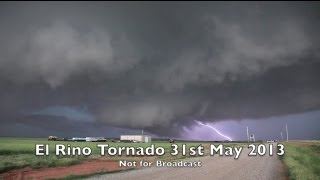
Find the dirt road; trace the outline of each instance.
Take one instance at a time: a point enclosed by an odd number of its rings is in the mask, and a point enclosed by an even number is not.
[[[241,154],[239,159],[235,160],[233,157],[219,156],[210,156],[198,158],[191,158],[185,161],[202,161],[202,167],[152,167],[120,173],[110,174],[98,176],[89,179],[93,180],[112,179],[123,180],[136,179],[143,180],[156,179],[160,180],[173,179],[177,180],[182,179],[197,179],[201,180],[206,179],[210,180],[215,179],[219,180],[221,179],[234,180],[232,179],[251,180],[261,180],[286,179],[283,175],[283,169],[282,164],[277,155],[272,156],[266,155],[264,156],[248,157],[249,151],[246,147]]]

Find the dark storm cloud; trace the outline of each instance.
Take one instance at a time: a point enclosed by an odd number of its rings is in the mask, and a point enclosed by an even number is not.
[[[109,125],[130,128],[144,128],[157,134],[179,134],[178,126],[190,126],[194,118],[203,118],[209,121],[214,121],[226,119],[260,118],[314,110],[320,108],[320,87],[317,79],[320,75],[319,46],[319,15],[320,3],[270,3],[264,2],[240,3],[230,2],[202,3],[188,2],[183,3],[171,2],[161,3],[107,2],[88,2],[70,3],[47,2],[13,3],[6,2],[0,4],[0,79],[1,113],[4,118],[1,123],[10,123],[10,119],[22,117],[27,113],[44,112],[48,109],[59,106],[74,109],[85,106],[95,121]]]

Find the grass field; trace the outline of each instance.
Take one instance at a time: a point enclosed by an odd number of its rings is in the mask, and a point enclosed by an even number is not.
[[[289,141],[288,143],[284,143],[285,147],[285,155],[282,159],[286,165],[289,179],[296,180],[320,180],[320,141]]]
[[[183,158],[187,158],[187,156],[177,155],[179,156],[172,156],[168,153],[171,149],[171,144],[167,142],[156,141],[152,142],[156,147],[160,146],[164,147],[166,151],[166,155],[162,156],[141,157],[133,156],[100,156],[100,151],[98,147],[97,149],[97,144],[108,144],[113,147],[124,146],[143,147],[150,146],[150,143],[127,143],[107,142],[103,143],[89,142],[81,142],[59,141],[49,141],[44,138],[22,138],[0,137],[0,173],[13,169],[16,169],[26,167],[36,168],[45,167],[51,167],[67,165],[75,164],[87,159],[117,160],[147,160],[151,161],[159,159],[168,160],[174,160]],[[66,156],[60,157],[55,155],[55,144],[70,144],[71,146],[88,147],[92,148],[92,154],[89,156]],[[35,144],[49,144],[49,156],[35,156]],[[191,142],[179,142],[175,144],[181,145],[182,144],[187,144],[187,146],[197,146],[201,144],[205,146],[209,146],[209,143]],[[230,146],[237,145],[229,143]],[[210,148],[205,147],[206,150]]]
[[[108,144],[113,147],[123,146],[144,147],[150,146],[150,143],[138,143],[98,142],[100,143],[92,142],[81,142],[59,141],[49,141],[45,138],[22,138],[0,137],[0,173],[13,169],[17,169],[25,167],[37,168],[46,167],[52,167],[76,164],[84,160],[90,159],[113,160],[144,160],[153,161],[161,159],[162,160],[175,160],[189,157],[180,155],[176,156],[170,156],[171,144],[165,141],[155,141],[151,142],[157,147],[160,146],[165,148],[167,154],[163,156],[117,156],[101,156],[99,148],[97,148],[97,144]],[[284,143],[285,147],[285,154],[282,159],[286,166],[287,172],[289,179],[298,180],[303,180],[308,179],[313,180],[320,179],[320,141],[289,141],[289,143]],[[55,144],[62,144],[83,147],[90,147],[93,153],[89,156],[66,156],[60,157],[55,155]],[[35,144],[49,144],[49,156],[35,156]],[[212,143],[206,142],[177,142],[180,148],[182,144],[187,144],[187,146],[197,146],[201,144],[205,146],[205,150],[209,150],[208,146]],[[242,144],[236,143],[227,143],[226,146],[237,146],[246,145],[246,143]],[[73,175],[69,177],[65,179],[72,179]]]

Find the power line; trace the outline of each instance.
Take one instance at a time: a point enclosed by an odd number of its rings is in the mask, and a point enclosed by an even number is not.
[[[288,141],[288,128],[286,123],[286,129],[287,139],[287,143]]]

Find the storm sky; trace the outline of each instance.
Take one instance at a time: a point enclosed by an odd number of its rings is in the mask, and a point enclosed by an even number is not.
[[[290,137],[297,139],[320,139],[320,131],[316,128],[320,126],[320,3],[315,2],[73,2],[0,2],[0,136],[7,136],[116,136],[123,133],[136,133],[143,129],[150,134],[161,137],[174,137],[194,139],[221,139],[218,135],[196,124],[194,119],[213,125],[236,140],[246,139],[246,126],[261,139],[278,138],[286,123],[290,129]]]

